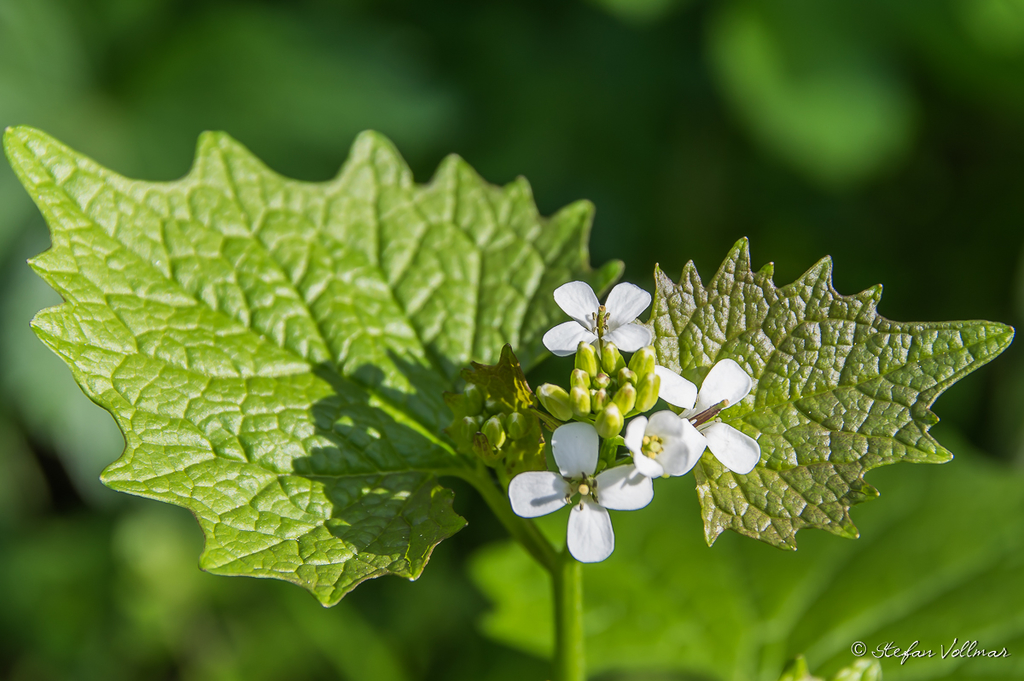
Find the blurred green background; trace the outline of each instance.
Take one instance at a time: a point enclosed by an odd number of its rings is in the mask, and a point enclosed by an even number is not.
[[[597,204],[591,260],[623,259],[628,280],[650,287],[655,262],[675,277],[691,258],[707,280],[737,237],[749,236],[755,265],[775,261],[777,283],[788,283],[826,253],[834,256],[836,288],[847,294],[884,282],[883,314],[899,320],[989,319],[1020,326],[1024,302],[1024,0],[774,0],[606,0],[424,3],[410,0],[253,2],[210,0],[0,0],[0,125],[31,124],[129,177],[168,181],[187,173],[199,131],[225,129],[284,175],[320,181],[336,173],[356,132],[376,128],[394,140],[422,182],[446,153],[458,152],[492,183],[528,176],[544,214],[582,197]],[[96,478],[123,446],[111,419],[82,395],[65,366],[37,341],[27,326],[34,312],[59,301],[24,262],[48,246],[45,225],[6,164],[0,171],[0,678],[17,680],[544,679],[550,627],[545,577],[517,552],[471,489],[456,485],[456,506],[471,526],[440,546],[418,584],[389,578],[365,584],[331,611],[284,583],[212,577],[196,569],[202,536],[187,512],[109,492]],[[944,467],[897,466],[868,476],[884,496],[853,512],[863,538],[853,542],[812,531],[801,533],[801,551],[791,555],[731,534],[705,548],[690,480],[666,483],[650,513],[616,516],[619,551],[586,575],[591,667],[600,679],[775,679],[787,657],[806,651],[812,667],[828,672],[850,662],[852,641],[949,644],[954,636],[1014,654],[1004,660],[885,662],[886,679],[1024,679],[1024,382],[1024,350],[1015,347],[939,400],[936,434],[959,458]],[[547,524],[554,534],[564,533],[564,517]]]

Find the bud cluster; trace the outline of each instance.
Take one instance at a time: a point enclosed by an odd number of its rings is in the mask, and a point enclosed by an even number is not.
[[[462,404],[465,415],[457,425],[459,435],[470,443],[472,451],[486,463],[493,466],[500,460],[502,450],[508,442],[521,439],[527,435],[530,427],[529,417],[518,411],[507,413],[497,401],[485,398],[482,390],[475,384],[469,382],[462,394]]]
[[[543,384],[537,390],[537,396],[543,407],[555,418],[561,421],[575,420],[593,423],[599,435],[604,438],[613,438],[621,432],[626,418],[650,410],[657,401],[661,381],[655,371],[656,359],[654,349],[648,345],[635,352],[627,365],[614,343],[599,340],[600,350],[590,343],[580,342],[575,355],[575,367],[571,375],[569,391],[554,384]]]

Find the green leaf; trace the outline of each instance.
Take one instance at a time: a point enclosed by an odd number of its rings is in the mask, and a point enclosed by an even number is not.
[[[197,517],[207,539],[200,566],[214,573],[280,578],[306,587],[324,604],[333,604],[363,580],[387,574],[418,578],[434,546],[465,524],[451,509],[451,492],[438,484],[438,474],[464,474],[471,464],[457,455],[439,431],[451,421],[441,393],[454,388],[459,367],[472,360],[493,361],[504,343],[515,343],[528,363],[541,353],[540,336],[560,315],[550,292],[567,279],[582,278],[604,289],[622,270],[618,262],[591,273],[585,248],[593,207],[575,202],[547,220],[538,215],[525,179],[501,188],[487,185],[457,156],[445,159],[431,183],[416,186],[406,164],[387,140],[373,132],[360,135],[339,175],[325,183],[306,183],[281,178],[225,134],[202,135],[190,175],[174,183],[147,183],[118,176],[34,129],[12,128],[4,136],[5,150],[16,172],[50,224],[53,248],[31,261],[34,268],[67,302],[41,312],[32,324],[39,337],[68,364],[85,394],[112,413],[126,440],[125,452],[102,475],[112,488],[186,507]]]
[[[928,408],[947,387],[1002,352],[1013,338],[1013,328],[993,322],[900,323],[876,314],[882,287],[875,287],[854,296],[840,296],[831,285],[831,259],[824,258],[792,284],[778,288],[772,281],[772,265],[752,272],[746,239],[738,242],[707,286],[703,285],[692,262],[685,266],[680,284],[673,284],[660,269],[656,271],[656,292],[651,319],[659,363],[699,384],[714,363],[725,358],[735,359],[752,377],[756,385],[746,399],[722,413],[722,420],[759,441],[762,460],[750,475],[733,474],[707,451],[694,469],[709,545],[727,528],[789,550],[796,548],[796,531],[806,527],[820,528],[841,536],[859,536],[849,514],[849,507],[879,495],[863,478],[865,471],[896,462],[940,463],[953,458],[927,431],[939,420]]]
[[[955,441],[962,455],[947,467],[892,466],[871,472],[871,478],[894,492],[855,511],[866,538],[848,543],[824,533],[808,533],[797,552],[785,552],[729,533],[710,549],[702,538],[698,494],[682,479],[657,480],[654,501],[642,511],[614,514],[615,550],[609,559],[584,570],[584,613],[588,670],[595,674],[612,669],[658,672],[673,670],[681,676],[723,681],[774,681],[793,657],[804,653],[811,669],[826,679],[856,661],[853,643],[863,641],[867,655],[889,642],[904,649],[918,639],[920,649],[936,651],[932,659],[879,659],[886,681],[969,681],[981,678],[1024,679],[1024,670],[1015,660],[1024,640],[1024,474],[989,463],[962,441]],[[517,544],[505,541],[485,546],[470,560],[472,579],[495,606],[480,622],[486,635],[533,654],[550,655],[550,579]],[[955,637],[998,652],[1005,646],[1010,658],[940,658],[940,645],[948,649]],[[537,520],[545,531],[565,539],[567,510]]]

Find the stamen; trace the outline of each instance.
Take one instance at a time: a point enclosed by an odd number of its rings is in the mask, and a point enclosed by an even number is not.
[[[649,458],[655,458],[657,454],[661,453],[664,449],[662,439],[658,436],[644,436],[643,445],[641,450],[643,454]]]
[[[729,406],[729,402],[727,399],[697,414],[689,419],[692,425],[696,427],[705,423],[713,419],[723,410]]]

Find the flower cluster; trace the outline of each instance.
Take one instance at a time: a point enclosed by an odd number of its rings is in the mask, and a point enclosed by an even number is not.
[[[734,359],[721,359],[710,368],[700,388],[668,368],[657,365],[651,330],[635,320],[651,303],[651,294],[629,283],[615,286],[602,306],[591,287],[579,281],[567,283],[554,291],[555,301],[574,320],[558,325],[544,335],[544,345],[556,356],[576,355],[569,390],[553,384],[544,384],[537,389],[538,400],[546,411],[545,424],[552,430],[551,449],[558,471],[531,471],[519,473],[509,482],[508,493],[514,513],[527,518],[542,516],[573,502],[568,524],[567,549],[579,562],[601,562],[613,552],[614,536],[608,510],[638,510],[653,500],[653,478],[686,475],[707,449],[724,466],[736,474],[749,474],[761,458],[757,441],[718,418],[723,410],[742,401],[752,391],[753,380]],[[664,410],[644,417],[660,398],[680,411]],[[627,365],[620,352],[634,353]],[[629,454],[619,455],[622,446]]]

